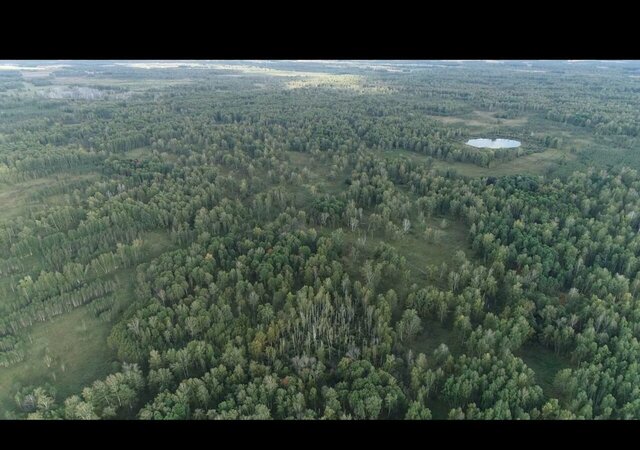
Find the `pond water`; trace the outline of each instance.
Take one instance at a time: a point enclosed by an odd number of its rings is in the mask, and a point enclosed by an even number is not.
[[[501,148],[515,148],[520,146],[521,142],[516,140],[506,139],[495,139],[495,140],[483,138],[476,139],[471,139],[466,142],[466,144],[478,148],[490,148],[494,149]]]

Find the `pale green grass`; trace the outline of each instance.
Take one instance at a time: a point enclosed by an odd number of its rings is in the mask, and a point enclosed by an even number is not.
[[[63,204],[64,196],[60,195],[53,196],[52,201],[40,202],[34,202],[29,199],[29,195],[36,191],[41,191],[45,192],[60,182],[59,180],[72,181],[76,180],[99,179],[100,175],[94,172],[76,174],[68,174],[44,177],[11,184],[5,183],[0,183],[0,222],[1,222],[27,214],[30,210],[41,209],[48,205],[55,204]]]
[[[35,385],[50,383],[56,387],[58,399],[62,399],[79,391],[86,385],[97,379],[102,378],[113,370],[114,354],[108,349],[106,340],[111,327],[108,323],[98,320],[87,307],[83,306],[48,322],[36,324],[30,331],[27,341],[26,356],[25,360],[8,368],[0,368],[0,419],[8,409],[13,407],[13,396],[18,386]],[[48,368],[45,360],[47,353],[53,361]]]
[[[576,156],[566,151],[557,149],[548,149],[542,152],[526,155],[504,163],[496,163],[490,167],[483,167],[468,163],[437,161],[434,162],[434,167],[441,170],[453,169],[458,173],[465,176],[473,177],[496,176],[505,176],[522,174],[535,175],[543,175],[549,170],[560,164],[574,160]]]
[[[484,167],[470,163],[458,162],[451,162],[433,159],[433,167],[440,170],[446,170],[451,169],[464,176],[472,177],[505,176],[522,174],[535,175],[543,175],[549,170],[563,163],[567,163],[576,159],[575,155],[560,149],[547,149],[545,151],[522,156],[511,161],[494,163],[489,167]],[[425,163],[429,159],[426,155],[404,150],[389,151],[381,152],[382,155],[388,157],[404,157],[417,163]]]
[[[85,305],[55,318],[47,322],[34,325],[25,336],[27,344],[25,360],[8,368],[0,368],[0,418],[4,418],[4,413],[13,406],[13,396],[18,386],[35,385],[49,383],[57,389],[57,398],[61,399],[78,392],[93,381],[104,377],[114,370],[115,354],[108,348],[107,339],[111,329],[112,323],[98,319]],[[109,276],[117,282],[118,286],[113,294],[116,317],[135,300],[136,267],[118,270]],[[154,231],[143,234],[142,238],[146,244],[148,253],[147,261],[174,248],[166,231]],[[44,357],[48,354],[54,359],[52,365],[47,368]]]

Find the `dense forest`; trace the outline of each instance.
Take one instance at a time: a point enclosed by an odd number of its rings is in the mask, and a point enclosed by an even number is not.
[[[640,152],[640,66],[629,62],[416,62],[342,63],[238,62],[166,64],[87,61],[58,65],[32,61],[0,65],[0,414],[10,419],[640,419]],[[517,138],[518,148],[482,149],[465,144],[468,138]]]

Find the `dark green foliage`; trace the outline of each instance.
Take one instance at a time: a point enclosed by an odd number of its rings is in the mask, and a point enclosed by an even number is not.
[[[523,171],[511,176],[461,177],[452,169],[456,165],[490,168],[552,151],[568,155],[567,147],[590,135],[593,143],[632,148],[638,135],[638,92],[618,70],[609,83],[578,70],[567,75],[506,72],[482,66],[470,70],[421,68],[397,75],[354,69],[348,75],[332,72],[310,80],[247,74],[222,78],[217,71],[159,70],[153,80],[130,67],[113,67],[110,79],[132,83],[115,87],[93,79],[88,92],[71,85],[73,96],[52,96],[64,77],[81,77],[80,64],[26,87],[20,73],[0,74],[0,202],[21,194],[26,201],[0,212],[0,371],[40,357],[50,384],[6,383],[13,403],[7,417],[42,419],[627,419],[640,417],[640,306],[640,175],[620,162],[634,161],[632,156],[561,176],[538,176]],[[109,325],[108,343],[117,360],[111,373],[72,395],[57,395],[56,377],[66,371],[50,354],[34,355],[30,332],[40,322],[52,322],[80,307]],[[465,250],[439,256],[438,264],[416,264],[406,248],[415,244],[418,252],[435,251],[453,226],[466,232]],[[524,143],[520,150],[477,150],[463,144],[482,118],[487,136],[510,134]],[[539,347],[555,356],[548,374],[535,373],[523,354]],[[582,168],[595,149],[572,152],[571,167]]]

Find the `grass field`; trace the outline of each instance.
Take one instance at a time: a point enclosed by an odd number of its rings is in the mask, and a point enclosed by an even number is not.
[[[535,373],[536,382],[542,387],[544,394],[546,398],[558,397],[559,393],[554,389],[553,382],[556,375],[560,370],[572,367],[572,365],[568,359],[539,344],[526,344],[516,353]]]
[[[152,149],[149,147],[139,147],[125,152],[126,157],[129,158],[140,158],[146,156],[150,156],[152,153]]]
[[[433,320],[423,320],[422,324],[423,328],[422,332],[415,338],[411,346],[416,356],[420,353],[424,353],[428,361],[432,359],[434,351],[442,344],[447,345],[452,356],[459,356],[462,352],[461,345],[455,338],[452,331],[446,323],[442,325],[439,321]],[[431,410],[433,419],[440,420],[447,419],[451,407],[444,401],[431,398],[427,402],[427,407]]]
[[[511,119],[507,119],[495,117],[498,112],[482,111],[476,111],[478,110],[458,116],[449,116],[427,115],[426,117],[430,118],[447,125],[463,126],[471,128],[475,130],[479,128],[485,128],[491,126],[520,127],[527,124],[529,119],[525,116]]]
[[[0,183],[0,223],[26,214],[30,211],[40,209],[45,206],[45,202],[34,202],[29,199],[29,195],[39,191],[45,192],[52,187],[58,184],[60,180],[69,181],[98,179],[100,175],[94,172],[87,172],[76,174],[67,174],[38,178],[13,184],[4,183]],[[47,198],[46,205],[59,204],[63,196],[58,195]]]
[[[6,410],[13,406],[13,396],[19,386],[36,385],[49,383],[56,388],[58,400],[77,393],[85,386],[97,379],[102,378],[112,372],[116,363],[114,356],[106,343],[113,321],[100,320],[86,305],[45,322],[36,324],[24,333],[25,345],[25,357],[23,361],[7,368],[0,368],[0,418],[4,418]],[[13,184],[0,184],[0,222],[28,213],[32,208],[43,208],[47,205],[66,203],[65,195],[60,194],[46,197],[41,202],[30,201],[30,195],[39,192],[46,192],[62,180],[66,181],[99,179],[99,173],[89,172],[76,174],[60,174]],[[114,294],[114,319],[134,300],[134,286],[137,269],[133,268],[121,269],[109,276],[118,283]],[[153,231],[141,235],[148,249],[148,259],[154,258],[173,247],[167,231]],[[8,277],[0,277],[0,294],[11,295],[10,285],[25,274],[15,274]],[[23,258],[25,273],[36,273],[42,268],[38,256]]]
[[[81,388],[111,373],[116,363],[115,354],[107,347],[107,339],[113,322],[99,320],[87,306],[82,306],[48,322],[36,324],[28,332],[25,360],[8,368],[0,368],[0,419],[13,401],[12,396],[19,385],[25,385],[49,383],[57,388],[58,400],[79,392]],[[113,294],[115,299],[114,308],[116,317],[130,305],[134,299],[134,291],[136,276],[136,268],[119,269],[111,275],[118,285]],[[156,231],[143,234],[143,240],[148,244],[149,260],[173,248],[167,232]],[[48,368],[45,360],[47,354],[53,361]]]
[[[100,77],[64,76],[58,76],[54,81],[54,85],[81,85],[110,87],[125,88],[131,91],[142,91],[153,88],[159,88],[192,83],[192,79],[155,79],[149,78],[136,80]]]
[[[557,149],[548,149],[543,152],[535,153],[527,155],[502,163],[498,163],[490,167],[483,167],[476,165],[467,163],[436,161],[434,167],[442,170],[449,169],[453,169],[461,175],[472,177],[496,176],[505,176],[522,174],[535,175],[543,175],[556,166],[575,159],[575,155],[563,150]]]
[[[153,149],[148,146],[133,149],[125,152],[124,154],[126,158],[137,159],[141,159],[150,158],[153,154]],[[174,162],[178,161],[178,156],[174,154],[167,152],[160,152],[159,154],[162,160],[169,162]]]
[[[381,243],[389,244],[405,257],[411,273],[410,283],[424,284],[426,279],[425,270],[427,266],[432,265],[439,266],[443,263],[450,263],[458,250],[464,251],[467,256],[471,258],[471,250],[467,243],[467,228],[461,223],[450,220],[447,228],[442,230],[443,236],[436,242],[429,242],[422,234],[423,229],[416,226],[412,227],[407,234],[396,240],[387,239],[380,233],[374,233],[373,237],[368,238],[366,247],[361,257],[358,258],[358,264],[364,262],[365,257],[370,257],[377,246]],[[441,230],[438,225],[443,218],[439,217],[426,220],[427,226]],[[346,241],[355,245],[358,235],[345,229]]]
[[[544,151],[521,156],[511,161],[494,163],[489,167],[482,167],[475,164],[434,160],[434,167],[442,170],[453,169],[461,175],[472,177],[495,176],[506,176],[522,174],[533,175],[567,175],[576,170],[585,169],[592,165],[598,165],[603,161],[618,162],[632,166],[636,165],[640,154],[636,152],[629,152],[629,148],[620,148],[612,138],[594,135],[591,130],[582,127],[552,121],[538,114],[532,113],[510,119],[496,118],[497,112],[475,110],[455,116],[425,116],[455,128],[460,128],[477,137],[493,136],[502,134],[506,137],[510,136],[535,137],[553,136],[561,138],[560,148],[549,148]],[[408,151],[383,152],[383,156],[404,156],[416,162],[426,162],[426,156]]]
[[[399,253],[405,257],[411,272],[411,278],[410,282],[423,283],[425,279],[424,270],[428,265],[440,265],[444,262],[450,262],[456,251],[462,250],[470,257],[470,249],[467,242],[467,230],[464,224],[447,218],[448,224],[446,228],[441,231],[443,236],[434,242],[427,241],[423,234],[426,227],[430,227],[440,230],[440,223],[444,217],[433,217],[425,220],[425,225],[418,224],[417,213],[408,218],[413,222],[410,230],[398,239],[391,240],[381,232],[376,232],[368,236],[366,245],[356,261],[348,260],[346,266],[353,266],[353,271],[357,271],[358,267],[366,258],[370,256],[378,245],[383,242],[392,245]],[[306,167],[311,171],[306,191],[298,195],[302,197],[297,202],[304,202],[309,200],[314,196],[310,191],[310,185],[315,186],[316,192],[336,194],[347,188],[342,183],[345,173],[340,174],[337,179],[332,181],[327,179],[328,168],[312,158],[311,155],[293,152],[289,152],[292,162],[299,167]],[[345,227],[345,239],[348,244],[355,245],[361,230],[354,232]],[[410,197],[415,198],[415,195],[407,191]]]
[[[330,164],[324,162],[309,153],[287,151],[286,153],[289,158],[291,164],[299,170],[306,168],[309,170],[308,175],[308,181],[302,185],[308,190],[306,197],[310,202],[314,197],[309,191],[312,185],[315,187],[317,193],[321,194],[326,193],[334,195],[343,191],[348,187],[343,183],[345,178],[349,175],[349,169],[345,170],[337,174],[336,179],[330,180],[328,176],[331,170]]]
[[[422,332],[417,336],[411,346],[416,355],[420,353],[424,353],[428,360],[433,356],[433,352],[442,344],[447,345],[452,355],[456,356],[462,352],[459,344],[454,338],[453,331],[447,327],[447,325],[435,320],[423,320],[422,324],[423,328]]]
[[[84,306],[44,323],[37,324],[30,330],[24,361],[8,368],[0,368],[0,417],[4,417],[4,413],[13,402],[12,396],[18,386],[35,385],[49,383],[56,387],[59,399],[80,391],[82,387],[97,379],[105,376],[112,371],[114,362],[113,355],[107,346],[106,340],[111,328],[108,323],[97,320],[91,311]],[[45,361],[46,354],[53,360],[48,368]]]
[[[38,206],[40,204],[34,204],[27,201],[27,197],[29,193],[37,189],[46,188],[55,184],[55,180],[51,179],[41,178],[18,183],[12,185],[5,183],[0,184],[0,223],[25,214],[31,208]]]
[[[548,149],[543,152],[529,154],[504,163],[495,163],[490,167],[484,167],[470,163],[437,160],[433,160],[433,167],[440,170],[448,170],[453,169],[460,175],[469,177],[506,176],[522,174],[533,175],[544,175],[549,171],[559,166],[575,160],[577,155],[572,154],[567,151],[559,149]],[[396,150],[392,151],[380,152],[380,154],[386,157],[404,157],[417,163],[427,163],[428,157],[417,153],[405,150]]]

